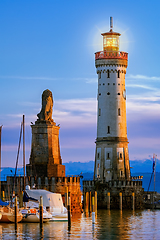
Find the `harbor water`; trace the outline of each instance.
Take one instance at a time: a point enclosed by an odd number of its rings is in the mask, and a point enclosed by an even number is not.
[[[155,240],[160,239],[160,210],[154,210],[132,211],[122,210],[124,211],[112,210],[98,210],[97,216],[95,220],[95,224],[92,224],[92,215],[87,215],[83,214],[72,216],[71,228],[69,230],[67,222],[50,222],[43,224],[43,228],[40,228],[40,224],[36,223],[18,223],[17,230],[15,230],[14,224],[0,223],[0,239],[30,239],[58,239],[56,240],[68,239],[72,240],[77,239],[104,239],[111,240],[118,239],[122,240],[129,239],[137,239],[135,240],[144,239],[151,239]]]

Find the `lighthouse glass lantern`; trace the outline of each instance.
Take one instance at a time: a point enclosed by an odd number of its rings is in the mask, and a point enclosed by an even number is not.
[[[117,51],[118,53],[119,49],[119,37],[121,34],[115,32],[114,33],[111,29],[110,32],[100,34],[103,36],[103,51],[109,51],[107,52]]]

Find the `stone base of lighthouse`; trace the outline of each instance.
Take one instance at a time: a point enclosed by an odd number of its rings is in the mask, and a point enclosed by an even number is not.
[[[123,137],[104,137],[102,138],[97,138],[96,143],[96,154],[95,159],[96,157],[95,165],[94,180],[96,180],[106,182],[113,180],[129,180],[130,178],[129,153],[128,155],[128,139]]]
[[[55,122],[51,123],[46,121],[38,123],[36,121],[35,125],[32,125],[32,145],[30,159],[30,163],[26,166],[27,174],[28,176],[47,177],[65,177],[65,167],[66,166],[62,165],[62,161],[60,153],[59,138],[59,128],[61,128],[54,123]]]
[[[108,195],[110,196],[109,207],[111,209],[120,209],[120,193],[122,197],[122,208],[125,209],[132,209],[133,205],[133,195],[134,193],[135,203],[135,209],[143,209],[144,207],[144,190],[142,187],[142,180],[139,180],[143,177],[139,176],[136,180],[112,180],[108,182],[103,183],[98,181],[83,181],[83,193],[84,205],[86,201],[87,203],[86,195],[87,192],[91,192],[91,196],[92,195],[94,195],[95,190],[97,193],[97,208],[100,209],[107,209],[108,207]]]

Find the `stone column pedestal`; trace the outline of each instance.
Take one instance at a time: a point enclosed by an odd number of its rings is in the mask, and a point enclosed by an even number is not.
[[[32,131],[32,143],[30,159],[30,163],[26,166],[27,174],[27,175],[32,176],[43,177],[65,177],[65,167],[66,166],[62,165],[62,161],[60,153],[59,138],[59,131],[60,127],[56,126],[56,122],[44,121],[36,121],[35,125],[31,125]]]

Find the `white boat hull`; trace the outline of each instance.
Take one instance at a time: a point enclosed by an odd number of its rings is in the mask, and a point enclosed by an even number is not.
[[[35,223],[40,222],[39,212],[35,209],[31,209],[31,211],[29,210],[28,212],[27,209],[25,214],[24,211],[25,210],[22,210],[23,216],[22,222],[26,222]],[[50,214],[46,212],[44,212],[43,215],[43,222],[47,222],[51,220],[52,217],[51,214]]]
[[[53,214],[52,212],[52,220],[49,221],[57,221],[55,222],[60,221],[64,221],[62,222],[67,221],[68,221],[68,214],[67,213]]]
[[[39,219],[36,214],[25,214],[27,215],[23,216],[22,222],[28,222],[35,223],[39,222]]]

